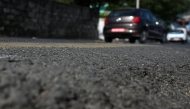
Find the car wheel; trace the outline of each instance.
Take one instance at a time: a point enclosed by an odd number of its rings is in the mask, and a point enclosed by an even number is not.
[[[111,38],[105,37],[105,42],[110,42],[111,43],[113,39]]]
[[[141,43],[145,43],[147,40],[148,32],[146,31],[142,31],[142,34],[141,32],[139,42]]]
[[[162,37],[160,41],[162,43],[167,43],[167,40],[165,32],[164,34],[163,32]]]
[[[185,40],[180,41],[183,43],[181,44],[184,44],[188,43],[187,35],[185,39]]]
[[[131,43],[135,43],[136,39],[134,38],[130,38],[129,41]]]
[[[183,40],[182,43],[182,44],[186,44],[188,41],[187,40]]]

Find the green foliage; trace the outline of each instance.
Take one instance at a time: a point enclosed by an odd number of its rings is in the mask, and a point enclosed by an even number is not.
[[[107,10],[112,10],[124,7],[118,4],[118,5],[113,4],[109,4],[108,8],[107,6],[106,9]]]
[[[99,14],[101,15],[99,16],[100,18],[104,18],[108,16],[109,14],[109,12],[107,11],[104,12]]]
[[[78,5],[89,7],[91,6],[93,8],[99,8],[106,3],[117,4],[121,3],[119,2],[123,0],[74,0],[74,3]]]
[[[149,9],[151,11],[159,18],[166,20],[170,20],[176,18],[178,14],[183,13],[189,10],[190,8],[189,9],[190,0],[163,0],[140,0],[140,7],[143,8]],[[130,2],[128,3],[132,3],[129,5],[134,5],[134,3]],[[128,1],[130,0],[125,0]],[[134,1],[136,0],[132,0]]]
[[[70,4],[73,3],[73,0],[54,0],[54,1],[62,3]]]
[[[190,0],[140,0],[140,7],[143,8],[147,9],[151,11],[159,18],[165,20],[170,20],[176,17],[178,14],[183,13],[189,10],[190,10],[189,6],[190,2]],[[117,8],[130,7],[136,7],[136,0],[55,0],[59,2],[71,4],[72,3],[78,5],[88,7],[101,9],[99,8],[106,3],[110,4],[108,5],[110,6],[105,9],[109,10],[112,10]],[[106,16],[104,15],[99,15],[102,16]],[[125,5],[123,4],[127,4],[127,6]]]
[[[181,14],[189,10],[190,10],[189,3],[190,5],[190,0],[140,0],[140,8],[144,8],[149,10],[153,12],[158,18],[165,20],[169,20],[173,19],[177,17],[177,15]],[[106,1],[110,4],[109,7],[107,7],[108,10],[112,10],[117,8],[130,7],[134,7],[135,9],[136,5],[136,0],[117,0],[117,3],[116,3],[112,0],[108,0]],[[127,3],[127,6],[122,5],[124,4]]]

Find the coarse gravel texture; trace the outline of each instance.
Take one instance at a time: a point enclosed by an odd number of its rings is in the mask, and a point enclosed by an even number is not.
[[[159,46],[130,46],[132,47],[102,48],[59,48],[53,47],[47,48],[43,47],[15,48],[0,48],[0,109],[190,109],[190,49],[184,48],[174,48]]]

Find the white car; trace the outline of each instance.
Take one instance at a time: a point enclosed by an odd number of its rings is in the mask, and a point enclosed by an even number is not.
[[[167,41],[170,42],[179,42],[186,43],[187,41],[187,32],[185,28],[178,28],[174,30],[170,30],[167,34]]]

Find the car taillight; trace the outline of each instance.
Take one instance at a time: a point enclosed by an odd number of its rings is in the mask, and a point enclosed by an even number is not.
[[[136,16],[135,16],[132,21],[132,23],[140,23],[140,17]]]
[[[108,18],[105,18],[104,23],[104,24],[108,24]]]

